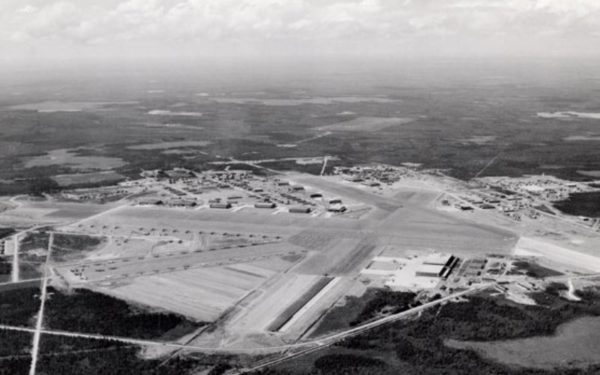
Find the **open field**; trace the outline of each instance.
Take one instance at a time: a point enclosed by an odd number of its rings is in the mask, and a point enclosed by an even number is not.
[[[106,171],[102,172],[95,172],[71,174],[54,175],[52,178],[59,186],[64,187],[83,185],[93,185],[101,183],[116,183],[125,179],[125,177],[118,173],[110,171]]]
[[[274,271],[250,265],[204,268],[173,272],[167,274],[138,277],[128,284],[111,288],[103,288],[97,289],[105,293],[141,304],[171,311],[187,316],[196,320],[208,322],[216,320],[223,312],[229,308],[246,293],[259,285],[275,273]]]
[[[204,141],[173,141],[169,142],[165,142],[144,144],[128,146],[128,149],[135,150],[159,150],[176,148],[187,147],[202,147],[206,146],[210,144],[210,142]]]
[[[111,208],[111,205],[102,205],[91,203],[77,203],[50,201],[17,200],[17,206],[12,209],[5,210],[0,217],[0,224],[8,226],[19,226],[19,227],[40,225],[46,223],[54,223],[74,221],[89,217]]]
[[[556,333],[551,336],[540,336],[522,339],[490,342],[476,342],[449,340],[444,343],[452,348],[461,349],[472,349],[482,354],[486,357],[504,364],[522,366],[532,368],[552,369],[558,367],[581,367],[585,368],[591,365],[600,363],[600,353],[597,349],[597,344],[600,339],[600,317],[588,317],[578,319],[559,326]]]
[[[294,98],[285,99],[279,98],[242,97],[222,96],[212,96],[207,99],[213,101],[220,103],[241,104],[275,106],[294,106],[308,104],[321,104],[348,103],[373,102],[376,103],[388,103],[397,102],[395,100],[384,97],[379,97],[375,96],[369,97],[347,96],[339,97],[316,97]]]
[[[135,102],[105,102],[83,101],[42,101],[44,102],[29,103],[10,106],[8,109],[15,110],[30,110],[44,113],[61,112],[74,112],[104,109],[103,107],[116,104],[135,104]]]
[[[122,159],[114,157],[96,156],[81,156],[77,154],[77,150],[60,149],[50,151],[45,155],[33,157],[25,162],[25,168],[40,167],[58,165],[68,166],[77,170],[107,170],[123,166],[125,163]]]
[[[403,125],[414,120],[410,118],[390,117],[391,118],[383,117],[358,117],[358,118],[320,127],[318,129],[322,131],[347,131],[351,132],[370,131],[377,131],[396,126]]]

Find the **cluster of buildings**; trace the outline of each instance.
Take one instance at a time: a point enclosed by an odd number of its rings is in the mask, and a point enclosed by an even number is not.
[[[361,273],[367,277],[374,277],[383,278],[383,284],[395,290],[408,289],[425,289],[435,287],[440,281],[445,280],[451,275],[459,263],[460,259],[454,255],[442,253],[434,253],[426,255],[402,256],[385,255],[385,254],[373,258],[369,265]]]
[[[497,189],[497,191],[507,193],[504,195],[517,195],[517,197],[527,200],[541,200],[550,202],[567,199],[570,194],[594,190],[588,184],[563,180],[553,176],[539,175],[535,176],[528,176],[515,178],[501,177],[487,177],[478,179],[479,182],[492,189]]]
[[[347,167],[334,167],[333,174],[338,175],[349,181],[362,184],[371,187],[378,187],[383,184],[387,185],[391,185],[405,177],[416,177],[417,175],[414,169],[407,167],[401,167],[379,164],[374,165],[370,165]]]
[[[253,207],[259,209],[274,209],[281,207],[292,213],[311,213],[316,211],[336,213],[340,214],[347,210],[341,199],[334,197],[326,199],[322,192],[310,191],[304,186],[280,179],[254,175],[251,171],[239,170],[208,171],[196,174],[190,171],[180,169],[173,173],[169,171],[156,171],[144,172],[145,180],[126,183],[135,186],[144,186],[143,193],[134,201],[141,205],[161,205],[173,207],[206,207],[216,209],[230,209],[238,207]]]

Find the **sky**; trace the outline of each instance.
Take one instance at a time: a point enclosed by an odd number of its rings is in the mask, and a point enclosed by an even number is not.
[[[600,55],[600,0],[29,0],[0,0],[0,61],[18,63],[22,61],[97,59],[137,59],[154,58],[177,59],[212,58],[237,59],[343,59],[355,57],[395,58],[462,57],[587,57]]]

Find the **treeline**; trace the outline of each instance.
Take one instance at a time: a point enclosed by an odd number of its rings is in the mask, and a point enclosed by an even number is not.
[[[388,313],[399,312],[405,310],[416,303],[414,300],[416,294],[408,292],[394,292],[389,290],[373,289],[368,289],[361,297],[351,296],[346,297],[345,304],[330,311],[325,315],[311,336],[315,337],[361,324],[373,318],[381,313]]]
[[[350,322],[350,326],[355,326],[372,319],[383,313],[388,314],[395,314],[408,309],[417,304],[415,301],[416,294],[411,292],[398,292],[383,290],[377,290],[373,299],[369,300],[369,301],[357,317]]]
[[[128,345],[114,341],[104,340],[94,340],[80,339],[43,335],[40,347],[40,356],[36,373],[51,375],[57,374],[66,375],[96,374],[101,375],[183,375],[193,373],[198,366],[196,360],[175,357],[167,361],[163,359],[149,360],[143,358],[139,355],[140,347]]]
[[[15,234],[15,229],[7,227],[0,227],[0,239],[4,238],[13,234],[14,232]]]
[[[54,238],[52,255],[51,258],[55,261],[63,261],[69,258],[78,257],[82,257],[85,255],[84,251],[92,250],[103,242],[103,238],[99,237],[83,235],[78,235],[55,233]]]
[[[0,281],[4,280],[3,276],[10,275],[12,271],[12,261],[8,259],[0,257]]]
[[[18,326],[32,326],[33,319],[38,310],[40,305],[40,301],[39,297],[40,293],[39,288],[35,287],[29,288],[7,290],[0,292],[0,324]]]
[[[47,327],[54,329],[119,336],[149,339],[158,338],[175,329],[184,326],[187,332],[181,332],[183,335],[202,325],[201,323],[194,323],[179,315],[168,313],[151,313],[133,307],[122,300],[84,289],[79,289],[67,294],[56,290],[51,287],[47,291],[52,294],[46,304],[45,323]]]

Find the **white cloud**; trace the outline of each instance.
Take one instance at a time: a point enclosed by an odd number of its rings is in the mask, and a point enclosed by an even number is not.
[[[16,52],[19,43],[28,43],[28,47],[51,51],[53,45],[65,45],[75,49],[94,45],[117,46],[122,49],[143,46],[158,49],[184,45],[228,48],[229,45],[243,44],[248,48],[265,49],[272,48],[271,43],[280,43],[289,49],[302,46],[364,44],[366,48],[374,44],[419,43],[414,38],[427,38],[435,46],[435,38],[443,38],[443,44],[454,41],[458,47],[464,40],[477,41],[484,47],[490,38],[504,37],[508,43],[514,38],[515,48],[540,38],[553,38],[550,43],[567,39],[578,42],[595,40],[600,33],[600,0],[411,0],[261,0],[32,0],[27,4],[14,0],[2,0],[0,6],[0,47],[5,46]]]

